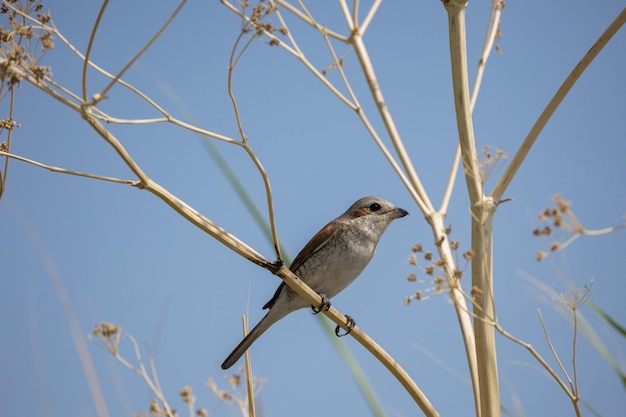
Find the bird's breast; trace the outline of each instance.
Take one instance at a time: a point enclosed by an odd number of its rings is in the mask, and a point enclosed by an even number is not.
[[[314,290],[331,298],[340,292],[356,279],[367,265],[372,257],[377,243],[365,236],[348,234],[343,238],[331,239],[300,266],[295,273]]]

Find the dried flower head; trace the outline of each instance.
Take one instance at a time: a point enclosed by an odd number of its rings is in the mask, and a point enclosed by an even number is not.
[[[195,397],[192,393],[192,389],[191,386],[186,386],[179,390],[179,395],[183,401],[184,402],[189,405],[193,405],[195,402]]]
[[[475,254],[474,250],[471,249],[463,253],[463,258],[467,261],[468,261],[472,260],[475,255]]]
[[[485,184],[487,180],[494,171],[502,165],[502,162],[508,160],[508,155],[501,149],[497,147],[494,153],[489,145],[482,148],[482,158],[478,161],[478,165],[480,173],[480,179],[482,184]]]
[[[561,298],[565,305],[573,311],[575,311],[586,302],[589,298],[591,294],[591,289],[596,279],[592,277],[590,281],[589,285],[584,285],[582,289],[575,287],[570,289],[568,292],[559,294]]]
[[[93,328],[92,334],[95,338],[99,339],[104,347],[111,353],[116,356],[120,350],[118,349],[121,336],[122,327],[106,322],[102,322],[97,325]]]
[[[413,245],[412,244],[411,251],[414,253],[418,252],[422,252],[423,251],[422,244],[418,243],[417,243]]]

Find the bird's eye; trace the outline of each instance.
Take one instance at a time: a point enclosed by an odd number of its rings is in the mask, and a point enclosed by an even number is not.
[[[380,210],[381,209],[381,205],[377,203],[374,203],[369,206],[369,207],[372,212],[375,212]]]

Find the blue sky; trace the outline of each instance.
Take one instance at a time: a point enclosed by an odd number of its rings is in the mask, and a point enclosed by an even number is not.
[[[240,339],[240,316],[249,310],[251,324],[262,318],[261,306],[272,296],[279,279],[225,249],[150,194],[127,186],[58,174],[12,160],[5,194],[0,202],[0,324],[6,333],[0,364],[0,415],[82,416],[96,414],[65,317],[48,272],[56,269],[85,335],[101,320],[120,325],[154,356],[163,390],[174,407],[184,412],[176,392],[185,385],[192,385],[199,404],[218,416],[237,415],[237,410],[219,402],[203,385],[209,377],[226,387],[220,364]],[[415,268],[405,263],[415,242],[435,251],[428,225],[354,114],[334,97],[293,57],[262,42],[253,42],[235,72],[234,87],[247,136],[271,178],[280,240],[292,257],[318,229],[363,195],[380,195],[412,213],[390,225],[371,264],[353,285],[333,300],[333,306],[350,315],[412,375],[442,416],[470,415],[473,406],[455,314],[445,294],[406,307],[402,298],[424,287],[404,280]],[[571,364],[572,326],[556,312],[526,277],[531,276],[558,292],[585,285],[595,278],[590,299],[624,325],[623,280],[624,231],[579,239],[565,251],[537,264],[535,252],[547,249],[552,240],[532,237],[538,215],[557,193],[564,196],[586,228],[597,229],[623,223],[626,210],[626,140],[623,118],[626,107],[626,32],[622,29],[585,73],[546,127],[504,197],[514,200],[499,207],[494,223],[494,259],[496,306],[502,327],[536,347],[554,367],[537,315],[540,307],[551,338],[567,367]],[[508,2],[502,17],[501,53],[491,55],[473,118],[477,144],[502,148],[511,156],[562,81],[624,5],[619,1]],[[365,36],[385,97],[421,179],[434,203],[441,201],[456,137],[447,43],[447,17],[440,2],[384,2]],[[237,18],[216,1],[191,1],[164,34],[124,77],[178,117],[224,135],[236,137],[237,129],[226,87],[228,56],[241,27]],[[370,415],[351,375],[317,320],[304,310],[288,316],[259,339],[252,348],[254,373],[267,381],[257,402],[264,415]],[[182,199],[271,259],[272,248],[196,135],[168,124],[142,126],[108,125],[150,176]],[[22,125],[15,133],[12,152],[48,164],[106,175],[134,179],[115,153],[76,114],[26,83],[16,96],[15,119]],[[511,411],[519,399],[527,416],[574,415],[568,399],[525,350],[498,336],[502,402]],[[147,1],[111,2],[94,46],[93,60],[111,72],[119,71],[173,10]],[[87,343],[111,416],[147,410],[151,396],[143,381],[93,343]],[[585,339],[578,339],[578,372],[582,397],[603,416],[619,415],[626,400],[625,391],[610,366]],[[342,338],[357,358],[389,416],[415,415],[419,410],[399,384],[354,339]],[[83,52],[99,7],[95,2],[53,1],[45,3],[64,36]],[[241,148],[212,141],[262,209],[264,194],[261,179]],[[59,42],[44,58],[56,81],[79,92],[82,63]],[[474,75],[487,21],[489,2],[471,2],[467,14],[470,81]],[[469,249],[469,209],[463,178],[459,175],[447,219],[463,251]],[[158,116],[137,98],[116,86],[101,107],[113,117],[142,118]],[[314,32],[294,22],[290,27],[304,52],[319,70],[331,63],[323,43]],[[622,367],[626,368],[626,343],[586,307],[581,310]],[[383,134],[352,53],[346,53],[346,70],[366,111]],[[310,6],[323,23],[341,34],[347,31],[336,3]],[[91,95],[104,85],[103,79],[90,72]],[[494,173],[486,189],[491,190],[502,169]],[[133,359],[128,343],[121,345],[126,358]],[[6,116],[9,101],[0,102]]]

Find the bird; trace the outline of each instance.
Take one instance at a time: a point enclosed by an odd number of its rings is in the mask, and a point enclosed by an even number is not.
[[[301,250],[288,268],[322,297],[323,305],[327,310],[330,305],[327,300],[333,297],[343,290],[359,276],[372,258],[379,240],[391,222],[396,219],[406,216],[408,212],[379,197],[370,196],[359,199],[341,215],[324,226]],[[224,370],[234,365],[250,346],[272,325],[290,313],[311,305],[282,281],[271,299],[263,306],[268,312],[237,346],[221,365]]]

